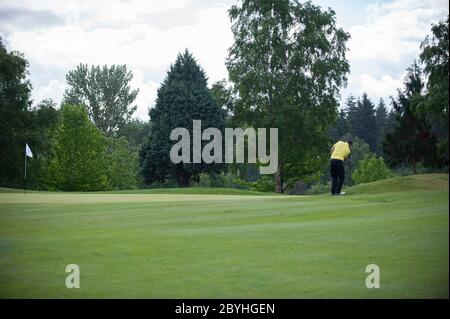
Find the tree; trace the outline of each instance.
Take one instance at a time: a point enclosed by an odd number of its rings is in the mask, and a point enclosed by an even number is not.
[[[187,49],[183,54],[179,54],[158,91],[155,107],[150,109],[149,113],[152,125],[150,133],[140,152],[140,163],[144,180],[148,184],[157,181],[164,181],[175,177],[180,187],[189,187],[191,179],[197,180],[200,173],[210,173],[219,172],[222,168],[222,164],[207,164],[203,162],[198,164],[192,163],[193,157],[189,156],[191,163],[182,163],[173,164],[169,158],[171,146],[175,143],[170,140],[170,132],[177,127],[186,128],[192,137],[193,120],[202,120],[202,128],[213,127],[223,131],[224,127],[223,113],[207,86],[207,80],[204,72]],[[204,146],[207,141],[201,142]]]
[[[58,124],[59,112],[56,108],[56,103],[50,99],[45,99],[40,102],[28,112],[28,116],[26,136],[27,144],[32,145],[33,153],[33,159],[27,163],[27,180],[26,184],[27,188],[36,189],[46,189],[46,185],[41,182],[45,180],[46,168],[53,153],[53,143],[55,131]]]
[[[27,80],[28,70],[28,62],[21,53],[13,51],[8,53],[0,37],[0,185],[11,187],[21,187],[23,184],[24,150],[29,119],[28,109],[30,105],[30,101],[31,83]]]
[[[356,184],[367,183],[373,182],[378,180],[382,180],[391,177],[391,173],[389,169],[385,163],[382,157],[377,158],[375,154],[369,154],[371,155],[366,155],[363,159],[358,161],[358,167],[352,174],[352,178]]]
[[[448,145],[448,138],[449,96],[449,15],[446,20],[432,26],[432,36],[427,36],[421,45],[420,61],[424,64],[424,73],[427,78],[427,93],[423,101],[419,106],[418,111],[433,123],[433,128],[438,138],[438,149],[441,160],[445,161],[447,165],[449,156]]]
[[[375,112],[376,130],[376,134],[377,140],[376,144],[375,151],[376,154],[381,155],[382,153],[382,142],[384,139],[386,132],[386,126],[388,118],[388,113],[385,104],[384,100],[381,98],[379,101],[378,105]]]
[[[65,191],[88,191],[103,190],[107,188],[107,177],[105,152],[106,142],[102,132],[91,123],[83,106],[66,105],[61,106],[61,118],[55,133],[54,156],[51,161],[47,178],[47,183],[54,188]]]
[[[133,76],[130,70],[129,72],[125,65],[99,66],[93,66],[89,69],[86,64],[79,64],[75,70],[69,71],[66,77],[67,83],[69,87],[65,92],[63,100],[63,104],[81,105],[85,106],[90,118],[96,126],[108,136],[111,137],[130,120],[131,115],[135,112],[137,106],[130,106],[136,98],[139,90],[131,90],[129,84]]]
[[[135,189],[138,185],[137,179],[139,171],[138,158],[138,154],[136,150],[131,150],[125,138],[121,137],[122,138],[108,138],[107,141],[106,156],[108,184],[108,188],[117,190],[118,189]]]
[[[332,141],[343,140],[344,136],[349,135],[349,126],[346,114],[344,109],[340,109],[340,110],[337,116],[336,122],[334,126],[330,127],[328,134]]]
[[[229,11],[235,43],[230,49],[226,64],[238,98],[234,108],[234,121],[244,126],[275,128],[279,129],[278,167],[275,176],[276,191],[280,193],[293,181],[304,178],[319,171],[323,163],[317,160],[317,156],[326,154],[328,150],[327,128],[335,119],[337,111],[339,89],[346,84],[346,75],[349,71],[349,65],[346,59],[346,45],[349,35],[336,25],[335,12],[330,9],[324,11],[310,2],[302,3],[295,0],[274,0],[256,1],[244,0],[240,6],[234,4]]]
[[[222,110],[224,114],[225,121],[232,125],[234,110],[235,101],[236,97],[233,95],[233,91],[225,79],[217,82],[212,85],[211,92],[212,95],[216,101],[216,102]]]
[[[136,150],[140,149],[143,144],[146,140],[151,128],[151,122],[144,122],[138,119],[132,119],[118,130],[116,135],[119,137],[124,137],[128,143],[131,148]]]
[[[417,112],[417,108],[423,100],[422,92],[424,85],[422,77],[422,71],[416,61],[407,70],[407,74],[404,81],[405,87],[403,91],[398,90],[398,98],[392,101],[393,106],[396,113],[397,125],[392,133],[387,134],[383,143],[383,149],[389,164],[396,165],[404,163],[413,166],[413,172],[416,173],[416,166],[420,162],[427,166],[437,166],[437,160],[436,137],[431,132],[431,125],[424,116]]]
[[[362,96],[355,104],[354,100],[349,100],[348,103],[352,103],[348,106],[347,112],[350,130],[351,135],[355,137],[359,137],[369,145],[371,150],[374,152],[376,151],[377,138],[377,125],[375,115],[375,107],[365,92]]]

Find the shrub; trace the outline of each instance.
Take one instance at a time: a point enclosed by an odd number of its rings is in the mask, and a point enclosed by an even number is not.
[[[250,189],[255,191],[264,192],[274,192],[275,190],[275,186],[274,179],[272,175],[263,175],[265,176],[261,176],[261,177],[258,181],[251,183]]]
[[[328,182],[325,184],[319,182],[319,183],[312,185],[311,188],[306,191],[306,194],[311,195],[316,195],[329,193],[331,188],[331,182]]]
[[[373,154],[369,155],[366,155],[362,160],[358,161],[358,167],[352,174],[352,178],[356,184],[366,183],[384,179],[388,178],[392,175],[390,170],[381,157],[378,158]]]

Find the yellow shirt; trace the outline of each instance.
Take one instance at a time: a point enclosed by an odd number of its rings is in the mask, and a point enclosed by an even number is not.
[[[350,148],[348,143],[340,141],[339,141],[332,147],[334,148],[333,152],[331,156],[331,159],[345,160],[350,154]]]

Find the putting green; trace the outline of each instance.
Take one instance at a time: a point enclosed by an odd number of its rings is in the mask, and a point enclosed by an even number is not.
[[[166,190],[85,194],[32,192],[26,194],[4,189],[0,190],[0,298],[41,298],[106,298],[110,297],[145,298],[384,298],[448,298],[448,256],[449,250],[448,175],[434,174],[391,179],[350,189],[348,197],[257,195],[240,191],[210,189]],[[65,285],[67,264],[79,264],[81,274],[80,289],[68,289]],[[380,269],[380,289],[367,289],[365,268],[368,264],[377,264]]]

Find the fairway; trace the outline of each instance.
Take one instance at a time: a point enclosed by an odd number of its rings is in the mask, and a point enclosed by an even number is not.
[[[350,189],[346,196],[332,197],[328,195],[302,196],[263,195],[241,191],[211,190],[179,190],[102,193],[61,193],[0,191],[0,298],[381,298],[448,298],[449,274],[448,256],[449,250],[448,175],[435,174],[396,178]],[[79,264],[81,275],[81,288],[68,290],[65,285],[67,264]],[[381,288],[366,289],[367,264],[376,264],[380,267]]]

